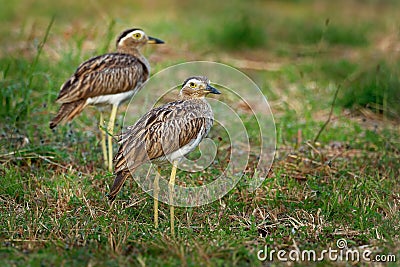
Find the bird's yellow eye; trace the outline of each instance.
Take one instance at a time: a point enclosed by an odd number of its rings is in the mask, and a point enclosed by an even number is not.
[[[137,40],[138,39],[141,37],[141,34],[139,33],[135,33],[134,36]]]
[[[196,86],[197,85],[193,82],[190,82],[189,85],[191,88],[195,88]]]

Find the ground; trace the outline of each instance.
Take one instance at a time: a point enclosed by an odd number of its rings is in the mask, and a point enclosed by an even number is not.
[[[395,1],[315,1],[311,0],[273,1],[206,1],[116,1],[24,1],[1,2],[0,97],[1,101],[0,118],[0,261],[2,266],[138,266],[189,266],[338,265],[357,264],[357,261],[331,260],[326,254],[323,262],[309,260],[281,261],[275,253],[273,259],[262,259],[264,249],[297,253],[311,250],[317,253],[330,249],[338,249],[339,241],[345,240],[349,250],[361,253],[370,250],[375,261],[363,264],[395,266],[400,259],[399,223],[400,215],[400,127],[400,67],[399,4]],[[255,81],[268,100],[276,123],[276,152],[272,167],[262,185],[254,192],[248,192],[244,178],[223,198],[205,206],[189,208],[176,208],[176,237],[171,236],[169,226],[169,207],[162,203],[160,207],[160,229],[154,229],[152,213],[153,202],[151,197],[139,188],[133,179],[128,181],[112,208],[105,198],[114,176],[103,167],[97,126],[98,110],[89,107],[70,124],[63,125],[54,131],[48,129],[48,122],[57,110],[56,98],[61,85],[82,61],[92,56],[114,50],[114,37],[124,29],[139,26],[167,43],[163,46],[147,48],[144,52],[149,59],[153,74],[177,63],[195,60],[206,60],[224,63],[239,69]],[[191,174],[179,170],[177,179],[182,183],[200,185],[212,179],[219,170],[213,165],[205,171]],[[246,107],[239,105],[240,115],[251,138],[257,138],[256,126]],[[218,140],[218,155],[223,155],[228,147],[221,127],[216,126],[210,133],[212,140]],[[252,175],[257,157],[253,154],[244,177]],[[121,128],[123,114],[119,114],[117,128]],[[169,167],[162,171],[167,177]]]

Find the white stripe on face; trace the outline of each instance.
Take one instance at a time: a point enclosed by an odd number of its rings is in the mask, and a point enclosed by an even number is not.
[[[141,30],[135,30],[133,31],[121,39],[119,43],[123,43],[126,41],[124,40],[131,39],[129,38],[140,40],[138,39],[144,38],[142,37],[146,34]],[[141,36],[139,37],[134,36],[136,35],[138,34]]]
[[[188,80],[185,85],[184,87],[189,86],[191,88],[201,88],[203,83],[204,83],[203,81],[193,78],[189,80]],[[190,85],[192,84],[196,85],[193,87]]]

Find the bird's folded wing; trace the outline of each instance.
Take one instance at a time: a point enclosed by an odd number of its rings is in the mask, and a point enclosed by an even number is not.
[[[81,64],[73,75],[61,87],[57,102],[61,103],[65,103],[102,95],[121,93],[132,90],[139,84],[144,83],[147,79],[149,74],[147,69],[143,63],[138,59],[128,54],[115,53],[112,53],[92,58]]]
[[[126,132],[121,137],[119,150],[114,159],[115,165],[115,172],[119,172],[126,168],[133,169],[137,167],[145,162],[165,156],[176,151],[198,137],[199,133],[204,136],[212,122],[212,118],[203,116],[194,110],[189,106],[175,102],[175,105],[168,104],[159,108],[154,109],[146,114],[133,126],[128,128]]]

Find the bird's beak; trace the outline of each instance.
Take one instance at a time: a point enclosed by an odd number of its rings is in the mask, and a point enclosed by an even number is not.
[[[207,85],[207,86],[205,90],[206,92],[214,94],[221,94],[221,92],[219,91],[214,87],[210,85]]]
[[[161,44],[165,43],[165,42],[157,38],[152,37],[148,37],[148,39],[147,43],[150,44]]]

